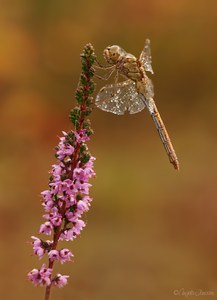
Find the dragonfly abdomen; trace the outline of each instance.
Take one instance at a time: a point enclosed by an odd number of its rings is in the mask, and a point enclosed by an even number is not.
[[[179,162],[174,149],[168,133],[162,119],[158,110],[153,99],[152,98],[148,99],[145,98],[144,95],[141,95],[144,103],[147,108],[149,111],[154,122],[158,132],[161,140],[166,151],[170,161],[173,165],[176,170],[179,170]]]

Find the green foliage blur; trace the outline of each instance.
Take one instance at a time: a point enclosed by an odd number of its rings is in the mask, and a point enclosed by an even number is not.
[[[118,44],[128,52],[139,55],[147,37],[151,40],[154,74],[152,78],[155,88],[155,100],[172,140],[180,161],[180,172],[175,171],[169,162],[147,110],[135,115],[117,116],[94,109],[90,119],[95,133],[89,145],[90,152],[97,158],[96,165],[97,178],[93,180],[92,193],[94,200],[91,210],[86,216],[87,226],[79,239],[67,245],[75,255],[75,263],[56,267],[57,272],[70,275],[69,285],[63,289],[52,291],[52,300],[68,299],[85,300],[132,300],[136,299],[175,300],[174,289],[214,291],[215,297],[201,295],[200,299],[214,299],[217,295],[216,282],[217,220],[216,173],[217,157],[217,103],[216,76],[217,54],[217,2],[200,0],[133,0],[54,1],[30,0],[0,0],[0,125],[1,146],[0,151],[0,192],[1,264],[0,283],[1,299],[43,299],[44,289],[33,287],[26,279],[26,272],[41,266],[42,262],[32,255],[32,247],[25,242],[30,240],[30,235],[37,235],[43,211],[40,202],[39,193],[47,188],[50,166],[55,162],[54,149],[62,130],[68,131],[72,126],[67,116],[75,104],[74,96],[81,70],[80,54],[85,44],[92,43],[100,62],[104,64],[102,52],[107,45]],[[96,91],[106,83],[96,80]],[[189,296],[190,300],[196,296]]]

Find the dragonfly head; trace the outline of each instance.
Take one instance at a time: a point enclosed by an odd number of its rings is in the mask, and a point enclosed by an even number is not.
[[[106,48],[103,53],[105,60],[110,64],[116,64],[118,62],[119,58],[125,54],[125,51],[120,47],[116,45],[112,45],[114,46],[110,46],[106,47]]]

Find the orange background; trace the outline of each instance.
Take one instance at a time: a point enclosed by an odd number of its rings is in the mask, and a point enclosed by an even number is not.
[[[1,270],[0,275],[1,299],[43,299],[43,288],[35,288],[26,279],[26,273],[33,268],[41,267],[42,262],[31,256],[32,248],[26,243],[32,235],[37,235],[42,213],[39,194],[47,187],[49,166],[55,162],[54,148],[58,141],[57,136],[71,128],[68,118],[69,110],[75,105],[74,95],[80,72],[80,54],[85,44],[91,42],[94,46],[99,60],[103,63],[102,51],[109,44],[119,44],[127,51],[139,56],[146,37],[151,39],[154,73],[152,77],[155,87],[155,100],[172,139],[180,162],[180,172],[176,172],[170,164],[160,141],[148,112],[120,117],[95,109],[91,116],[92,124],[95,133],[89,146],[92,153],[97,159],[95,167],[97,174],[91,193],[94,198],[92,208],[85,218],[88,223],[80,238],[67,245],[75,254],[75,264],[56,265],[56,271],[71,276],[66,288],[52,290],[52,300],[68,299],[85,300],[132,300],[136,299],[163,300],[182,298],[174,295],[174,290],[212,291],[216,296],[201,296],[200,299],[214,299],[217,295],[216,283],[217,219],[216,185],[217,179],[217,139],[216,69],[217,61],[217,1],[196,0],[152,0],[58,1],[0,0],[0,111],[1,161],[0,176]],[[97,90],[104,84],[96,80]],[[194,295],[186,299],[195,299]]]

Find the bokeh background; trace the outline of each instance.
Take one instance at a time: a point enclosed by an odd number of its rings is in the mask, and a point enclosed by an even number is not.
[[[118,44],[128,51],[138,56],[147,37],[151,39],[154,72],[155,99],[172,139],[180,161],[180,172],[175,171],[169,162],[148,112],[118,117],[95,109],[91,117],[95,133],[89,146],[93,155],[97,157],[96,166],[97,178],[92,180],[93,186],[91,191],[94,201],[91,209],[86,218],[88,223],[80,238],[69,245],[75,256],[75,263],[58,266],[58,272],[71,275],[67,288],[53,290],[51,299],[102,300],[130,300],[135,299],[168,300],[186,297],[174,295],[175,290],[188,292],[201,290],[214,296],[200,296],[199,299],[217,299],[217,266],[216,262],[217,240],[217,198],[216,194],[217,172],[217,139],[217,102],[216,76],[217,58],[217,2],[213,0],[149,0],[94,0],[90,1],[56,0],[0,0],[0,129],[1,144],[0,151],[0,222],[1,236],[0,249],[1,257],[0,288],[1,299],[43,299],[43,288],[35,288],[26,280],[26,272],[42,264],[32,255],[32,248],[26,243],[32,235],[36,235],[42,220],[42,210],[39,193],[47,188],[48,170],[55,161],[53,149],[58,141],[57,135],[72,128],[67,116],[74,105],[74,95],[80,72],[80,54],[85,44],[91,42],[94,46],[99,60],[103,62],[102,51],[109,44]],[[98,90],[104,84],[96,80]],[[195,295],[187,299],[195,299]]]

